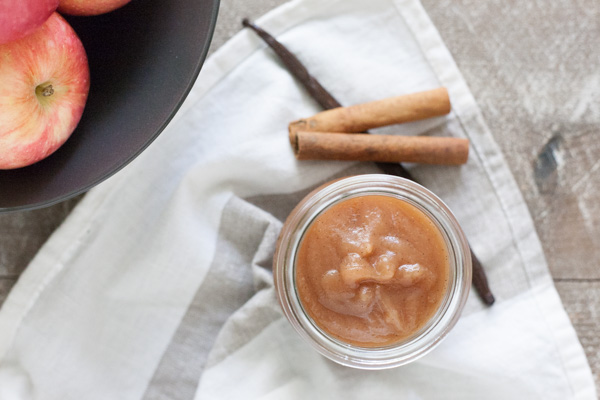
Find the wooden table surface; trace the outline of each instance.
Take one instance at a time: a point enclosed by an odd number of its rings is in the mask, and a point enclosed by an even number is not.
[[[596,0],[533,0],[529,1],[421,0],[455,59],[473,93],[494,136],[501,148],[529,207],[556,286],[589,360],[600,393],[600,142],[597,137],[600,121],[600,47],[597,43],[600,36],[600,3]],[[45,209],[0,215],[0,305],[39,248],[79,201],[82,196]],[[285,1],[281,0],[222,0],[217,27],[211,49],[211,53],[241,29],[240,20],[246,16],[255,18]]]

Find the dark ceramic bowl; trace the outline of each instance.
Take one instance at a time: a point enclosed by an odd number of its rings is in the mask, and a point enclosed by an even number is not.
[[[48,158],[28,167],[12,170],[0,170],[0,212],[30,209],[51,205],[83,192],[109,177],[138,156],[163,130],[179,108],[195,81],[206,56],[216,22],[219,0],[133,0],[129,4],[111,13],[90,17],[66,17],[81,39],[88,55],[91,78],[90,93],[81,121],[67,142]]]

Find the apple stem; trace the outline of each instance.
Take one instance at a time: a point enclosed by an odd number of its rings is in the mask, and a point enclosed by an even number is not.
[[[51,84],[48,85],[43,87],[41,85],[36,88],[36,92],[40,95],[44,97],[48,97],[54,94],[54,90]]]

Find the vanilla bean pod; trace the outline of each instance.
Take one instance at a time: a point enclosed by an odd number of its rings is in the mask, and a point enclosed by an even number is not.
[[[242,22],[243,26],[252,29],[272,49],[284,64],[291,74],[299,80],[314,99],[325,109],[330,109],[342,106],[308,71],[293,53],[271,35],[245,17]],[[484,303],[489,306],[496,301],[489,287],[488,281],[484,270],[479,260],[470,248],[472,263],[472,283],[476,291]],[[417,182],[408,171],[400,163],[376,163],[377,167],[381,169],[384,173],[403,177],[411,180]]]

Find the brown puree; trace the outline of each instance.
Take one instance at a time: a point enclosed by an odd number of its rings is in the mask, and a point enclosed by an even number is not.
[[[438,309],[448,287],[449,265],[448,251],[444,239],[435,224],[421,211],[411,204],[393,197],[381,195],[365,195],[338,202],[318,216],[305,233],[298,251],[296,261],[296,285],[303,308],[321,329],[344,342],[363,347],[378,347],[392,344],[412,335],[425,325]]]

